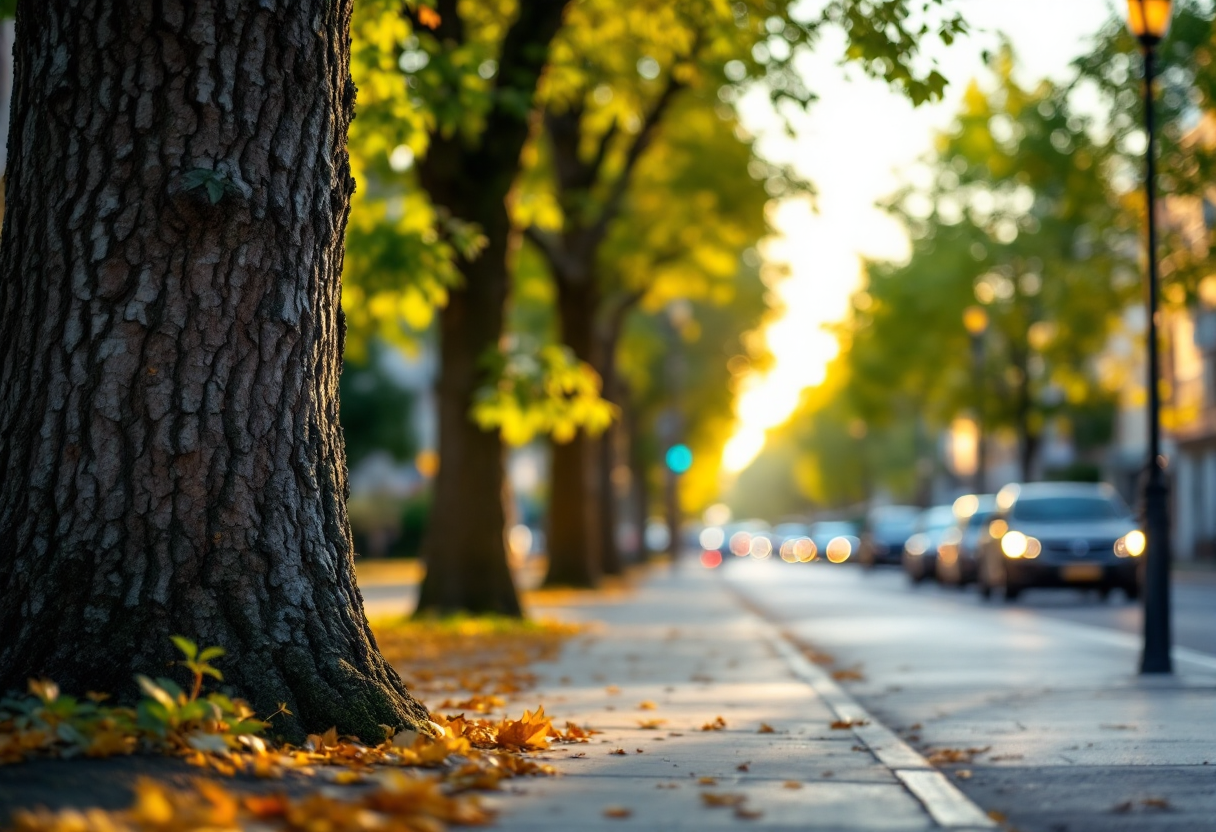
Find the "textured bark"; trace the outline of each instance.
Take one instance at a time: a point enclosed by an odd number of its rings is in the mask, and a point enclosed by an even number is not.
[[[601,575],[601,455],[600,440],[580,429],[570,442],[554,444],[552,448],[548,543],[549,567],[545,582],[549,586],[594,587]],[[602,363],[596,349],[595,318],[599,303],[596,280],[577,281],[559,280],[557,285],[560,337],[579,359],[595,367]]]
[[[657,136],[663,119],[684,86],[670,75],[633,138],[626,141],[621,169],[610,174],[604,165],[614,144],[620,141],[615,124],[599,136],[591,156],[586,155],[582,109],[576,106],[545,114],[545,122],[564,221],[560,234],[529,229],[529,235],[546,259],[558,287],[560,328],[563,343],[600,373],[606,397],[611,395],[616,342],[625,313],[642,297],[640,292],[616,309],[603,308],[604,292],[597,273],[599,253],[612,223],[620,214],[637,165]],[[602,573],[619,574],[622,568],[615,537],[616,519],[613,488],[610,481],[613,459],[611,432],[593,438],[580,431],[570,443],[555,446],[552,453],[548,585],[593,586]],[[598,203],[592,196],[602,190]]]
[[[505,233],[490,234],[491,246],[475,261],[463,264],[466,288],[453,294],[440,317],[440,342],[443,359],[438,381],[440,468],[435,481],[434,501],[422,552],[428,568],[420,592],[418,610],[429,613],[488,612],[519,616],[521,609],[506,558],[504,450],[497,431],[482,431],[468,416],[475,391],[485,378],[479,359],[489,350],[495,349],[502,332],[507,289],[504,245]]]
[[[377,651],[355,583],[337,395],[344,325],[339,302],[343,236],[353,185],[345,145],[356,92],[348,74],[350,0],[182,3],[157,0],[22,0],[19,10],[6,213],[0,249],[0,635],[0,691],[24,686],[27,676],[48,675],[70,691],[103,690],[130,697],[133,672],[163,674],[173,656],[170,633],[226,648],[225,684],[265,715],[284,701],[296,716],[275,718],[275,728],[289,737],[330,727],[371,740],[384,736],[380,724],[426,729],[427,715]]]
[[[481,363],[488,353],[500,349],[510,274],[510,254],[517,243],[506,202],[520,169],[520,153],[531,129],[528,120],[520,116],[518,100],[531,101],[547,59],[549,45],[558,29],[568,0],[532,0],[522,5],[503,42],[496,79],[499,94],[479,138],[437,133],[419,169],[420,180],[433,202],[461,219],[479,224],[490,244],[475,260],[457,262],[465,282],[454,291],[441,315],[441,369],[438,383],[440,464],[423,552],[428,569],[420,591],[420,612],[490,611],[519,616],[521,610],[507,565],[504,499],[506,488],[503,447],[497,433],[480,431],[469,419],[476,392],[487,379]],[[439,38],[458,44],[465,35],[455,0],[441,0]]]

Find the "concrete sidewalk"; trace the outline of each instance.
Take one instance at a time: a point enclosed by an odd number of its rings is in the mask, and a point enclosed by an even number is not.
[[[525,793],[501,797],[499,829],[525,831],[619,829],[664,830],[739,827],[773,830],[892,830],[989,829],[994,825],[939,772],[863,710],[820,669],[810,664],[768,624],[744,607],[717,575],[689,566],[682,572],[656,572],[631,598],[611,604],[552,608],[540,612],[569,620],[600,623],[589,634],[570,643],[558,661],[537,667],[543,677],[537,696],[555,716],[603,731],[586,744],[565,746],[544,755],[563,776],[520,784]],[[831,726],[841,720],[857,723],[851,727]]]

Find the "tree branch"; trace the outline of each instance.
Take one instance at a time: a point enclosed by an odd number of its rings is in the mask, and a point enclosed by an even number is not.
[[[673,75],[668,78],[666,86],[645,118],[634,142],[627,151],[624,163],[620,172],[611,186],[603,208],[591,230],[591,236],[595,239],[602,239],[606,234],[608,226],[619,214],[636,166],[655,137],[662,119],[677,95],[684,87]]]
[[[523,228],[523,235],[536,246],[554,271],[558,271],[558,262],[561,258],[561,247],[558,241],[557,236],[534,225],[529,225]]]

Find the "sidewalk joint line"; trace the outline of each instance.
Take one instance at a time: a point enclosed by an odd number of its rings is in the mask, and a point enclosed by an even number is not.
[[[741,607],[751,615],[755,624],[772,648],[786,663],[794,676],[808,685],[840,720],[866,723],[851,726],[852,732],[922,805],[939,827],[957,832],[968,830],[990,830],[998,828],[997,824],[940,771],[873,716],[821,668],[809,661],[787,635],[777,628],[741,590],[727,582],[732,594]]]

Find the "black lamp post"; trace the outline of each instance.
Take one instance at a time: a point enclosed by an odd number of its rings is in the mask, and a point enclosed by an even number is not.
[[[963,314],[963,323],[970,337],[972,364],[976,435],[976,456],[973,488],[977,494],[984,493],[986,486],[985,424],[984,419],[985,404],[984,389],[984,337],[989,322],[987,313],[982,307],[973,305],[966,308]]]
[[[1141,674],[1172,674],[1170,603],[1170,534],[1167,484],[1160,444],[1160,408],[1157,316],[1158,312],[1158,274],[1155,201],[1155,134],[1153,89],[1155,50],[1168,29],[1172,8],[1171,0],[1129,0],[1129,28],[1141,45],[1144,61],[1145,130],[1147,137],[1146,163],[1147,271],[1148,456],[1143,495],[1147,544],[1145,559],[1144,643],[1140,666]]]

